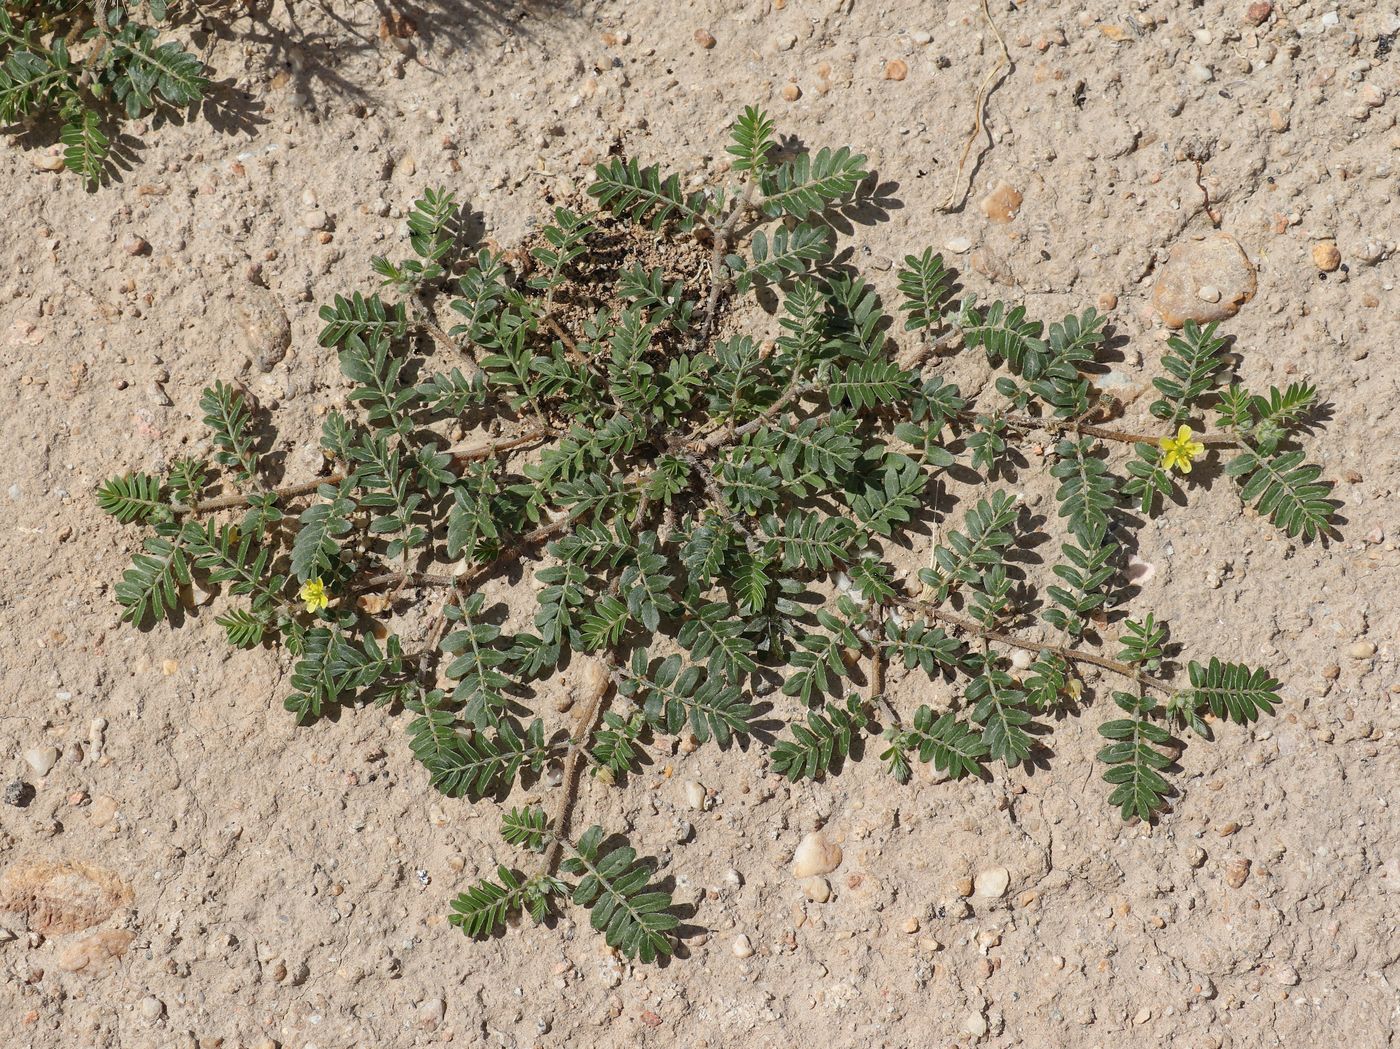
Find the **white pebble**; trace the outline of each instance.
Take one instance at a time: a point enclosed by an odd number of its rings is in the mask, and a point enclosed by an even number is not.
[[[829,842],[822,831],[814,831],[805,837],[794,852],[792,871],[795,877],[802,878],[826,874],[836,869],[842,861],[843,855],[840,846]]]
[[[442,1021],[445,1015],[445,1001],[439,997],[424,1002],[418,1007],[416,1019],[418,1026],[426,1030],[435,1030]]]
[[[326,229],[329,221],[327,213],[321,210],[317,209],[305,212],[301,218],[301,225],[306,229],[315,231]]]
[[[1006,867],[995,867],[979,872],[974,879],[974,887],[977,896],[990,899],[999,898],[1005,894],[1010,884],[1010,874]]]
[[[1376,648],[1375,644],[1367,641],[1359,641],[1353,643],[1347,647],[1346,653],[1350,658],[1357,659],[1367,659],[1373,656],[1376,652]]]
[[[975,1012],[968,1015],[963,1024],[964,1031],[976,1038],[986,1036],[988,1029],[988,1022],[980,1012]]]
[[[1221,292],[1219,288],[1213,285],[1206,285],[1199,288],[1197,292],[1198,297],[1203,301],[1210,303],[1220,302]]]
[[[59,754],[58,750],[52,746],[38,748],[33,748],[23,753],[26,761],[38,776],[44,776],[51,770],[58,760]]]
[[[1018,670],[1024,670],[1029,668],[1034,660],[1031,651],[1019,649],[1012,654],[1010,662],[1012,667]]]
[[[737,958],[744,959],[751,957],[755,952],[749,937],[745,934],[741,934],[733,941],[732,948],[733,953]]]
[[[687,780],[684,785],[684,791],[687,804],[693,809],[704,811],[706,803],[706,791],[704,785],[694,780]]]
[[[831,888],[829,882],[823,878],[811,878],[804,883],[804,893],[808,900],[817,903],[826,903],[831,897]]]
[[[972,245],[970,238],[963,236],[951,238],[945,243],[945,247],[950,253],[957,254],[961,254],[969,251]]]
[[[146,996],[141,1001],[139,1007],[142,1016],[149,1020],[157,1020],[163,1013],[165,1008],[163,1004],[159,999],[152,996]]]

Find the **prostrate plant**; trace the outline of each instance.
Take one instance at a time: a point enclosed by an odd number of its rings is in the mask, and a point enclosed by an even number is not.
[[[118,115],[134,120],[164,107],[182,108],[200,101],[207,86],[202,62],[173,42],[160,43],[160,32],[144,19],[166,22],[169,0],[0,0],[0,122],[58,117],[65,166],[96,185],[104,176]]]
[[[542,856],[529,872],[507,865],[457,898],[454,921],[473,936],[492,933],[517,911],[541,919],[569,895],[626,955],[649,958],[672,951],[670,898],[630,847],[567,831],[582,768],[607,787],[639,771],[653,736],[688,734],[696,745],[747,737],[766,748],[771,771],[797,781],[831,774],[881,732],[887,770],[903,783],[918,759],[958,780],[1031,759],[1049,725],[1031,721],[1083,700],[1082,666],[1122,680],[1112,699],[1127,716],[1103,721],[1109,800],[1127,818],[1149,819],[1168,805],[1172,730],[1210,736],[1212,721],[1246,723],[1274,710],[1280,685],[1264,671],[1212,657],[1174,676],[1163,622],[1120,617],[1122,544],[1138,513],[1157,514],[1199,457],[1228,449],[1245,498],[1289,535],[1310,539],[1330,530],[1327,490],[1297,447],[1316,393],[1303,385],[1257,397],[1223,383],[1228,364],[1215,328],[1189,325],[1168,344],[1151,434],[1108,429],[1112,404],[1092,382],[1106,321],[1091,309],[1043,327],[1020,307],[950,300],[951,275],[932,251],[907,258],[897,277],[908,340],[898,355],[879,296],[864,280],[834,264],[833,218],[859,203],[865,159],[844,149],[780,158],[771,121],[751,108],[733,126],[734,186],[700,192],[621,157],[599,167],[590,191],[604,213],[559,209],[534,246],[516,259],[466,250],[453,195],[434,191],[417,202],[407,225],[415,259],[373,262],[390,296],[353,294],[321,308],[323,346],[338,348],[356,418],[332,411],[322,428],[328,475],[281,489],[269,487],[246,395],[216,383],[200,403],[213,435],[214,463],[179,461],[166,479],[131,473],[102,485],[100,503],[124,522],[143,521],[152,532],[115,591],[128,619],[139,624],[171,615],[192,576],[226,586],[233,606],[218,618],[235,646],[283,642],[297,659],[286,707],[304,721],[349,704],[398,701],[411,710],[410,748],[445,795],[503,798],[522,782],[557,774],[556,810],[512,810],[503,837]],[[945,527],[917,578],[903,578],[886,558],[939,517],[930,494],[956,464],[994,482],[1025,443],[1046,440],[1064,540],[1047,579],[1027,571],[1016,547],[1041,525],[1013,494],[989,484]],[[938,709],[894,710],[883,691],[889,662],[963,682],[960,698]],[[957,342],[1003,369],[993,392],[974,403],[938,373]],[[533,577],[507,593],[533,610],[534,631],[505,633],[503,603],[489,604],[482,585],[522,558],[534,560]],[[536,712],[539,682],[559,673],[574,682],[570,727],[550,729]],[[782,295],[775,339],[742,331],[734,305],[757,291]],[[778,678],[791,729],[776,742],[758,727],[756,702]],[[491,421],[499,435],[449,447],[444,430]],[[392,633],[424,601],[431,614],[413,641]],[[1214,404],[1223,430],[1200,434],[1201,411]],[[209,494],[216,470],[228,491]]]

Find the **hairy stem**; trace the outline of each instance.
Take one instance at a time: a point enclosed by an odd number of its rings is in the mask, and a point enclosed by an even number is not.
[[[586,754],[586,748],[604,707],[603,701],[609,690],[606,686],[592,690],[592,694],[574,719],[578,731],[569,743],[562,770],[561,793],[551,825],[550,840],[543,859],[543,874],[551,874],[557,866],[561,845],[567,833],[572,809],[577,796],[581,763]],[[609,678],[613,677],[618,668],[611,659],[603,659]]]
[[[1042,419],[1019,415],[998,415],[998,419],[1012,428],[1023,431],[1041,430],[1057,436],[1067,432],[1095,438],[1123,443],[1143,443],[1155,446],[1163,435],[1126,432],[1070,420]],[[1226,433],[1193,434],[1192,439],[1209,447],[1236,447],[1241,443],[1234,435]],[[979,415],[990,414],[971,411],[958,412],[959,418],[973,423]]]
[[[542,439],[552,435],[553,431],[545,428],[538,428],[514,438],[461,447],[448,450],[455,462],[462,463],[482,460]],[[176,513],[202,514],[249,505],[250,497],[243,494],[232,494],[199,502],[192,506],[177,505],[173,508]],[[279,500],[294,498],[313,493],[323,484],[338,484],[345,479],[344,473],[334,473],[327,476],[282,487],[271,491]]]
[[[1130,664],[1118,661],[1084,650],[1032,640],[985,627],[971,619],[939,608],[926,601],[896,596],[893,600],[899,605],[919,611],[934,620],[948,624],[969,635],[982,639],[1033,652],[1045,651],[1071,662],[1093,665],[1117,674],[1167,694],[1173,694],[1178,690],[1169,682],[1147,674]]]

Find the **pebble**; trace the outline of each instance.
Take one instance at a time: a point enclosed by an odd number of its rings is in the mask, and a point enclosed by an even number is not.
[[[964,1031],[976,1038],[980,1038],[986,1035],[989,1029],[987,1019],[979,1012],[969,1013],[962,1026]]]
[[[142,1016],[148,1020],[156,1020],[165,1012],[165,1005],[157,998],[153,996],[146,996],[140,1001],[139,1008]]]
[[[829,882],[824,878],[809,878],[804,884],[804,893],[808,900],[817,903],[826,903],[831,897],[831,888]]]
[[[1346,652],[1349,658],[1360,660],[1371,658],[1376,653],[1377,649],[1374,643],[1366,641],[1359,641],[1353,643],[1347,647]]]
[[[972,269],[994,283],[1013,287],[1016,283],[1015,275],[1009,264],[1002,256],[986,247],[973,251],[969,258],[969,264]]]
[[[1210,66],[1199,62],[1194,62],[1189,65],[1188,73],[1191,79],[1198,83],[1204,84],[1208,83],[1214,79],[1214,72]]]
[[[895,59],[890,61],[885,65],[883,76],[885,80],[896,81],[901,81],[905,80],[908,74],[908,67],[906,62],[901,59]]]
[[[836,869],[842,863],[843,853],[839,845],[829,842],[822,831],[814,831],[803,838],[794,853],[792,871],[795,877],[803,878],[826,874]]]
[[[59,752],[54,746],[34,748],[25,751],[24,757],[37,776],[44,776],[53,768],[59,757]]]
[[[41,171],[56,172],[64,169],[64,159],[62,153],[50,151],[31,155],[30,159],[33,166]]]
[[[1250,26],[1257,27],[1267,21],[1273,9],[1272,3],[1267,0],[1256,0],[1256,2],[1250,3],[1245,11],[1244,20]]]
[[[137,236],[133,236],[127,238],[123,243],[123,249],[126,254],[132,256],[137,256],[149,253],[150,249],[150,245],[144,238]]]
[[[1242,305],[1252,299],[1257,288],[1255,267],[1235,240],[1227,234],[1217,232],[1201,240],[1188,240],[1177,245],[1162,270],[1153,291],[1152,302],[1168,327],[1179,328],[1188,320],[1206,323],[1233,317]],[[1204,301],[1196,291],[1207,287],[1219,290],[1220,298],[1213,302]]]
[[[318,209],[306,211],[301,217],[301,225],[306,229],[314,231],[324,230],[329,227],[330,220],[328,215],[325,211]]]
[[[704,811],[706,803],[706,788],[696,780],[687,780],[684,785],[684,791],[687,804],[693,809]]]
[[[236,307],[243,334],[243,350],[263,373],[269,372],[284,359],[290,346],[292,333],[287,315],[276,295],[272,292],[251,286]]]
[[[416,1023],[420,1028],[430,1031],[435,1030],[441,1023],[445,1016],[446,1003],[442,998],[434,998],[423,1002],[417,1009],[416,1016]]]
[[[1341,254],[1334,240],[1323,240],[1313,245],[1311,254],[1314,265],[1319,270],[1325,272],[1332,272],[1338,269],[1341,263]]]
[[[1248,877],[1252,862],[1246,858],[1237,858],[1229,863],[1225,869],[1225,882],[1232,888],[1240,888]]]
[[[1197,296],[1203,301],[1209,303],[1218,303],[1221,298],[1221,293],[1219,288],[1213,285],[1204,285],[1197,290]]]
[[[1145,1024],[1151,1020],[1153,1014],[1150,1008],[1144,1007],[1137,1012],[1133,1019],[1134,1025],[1141,1025]]]
[[[737,958],[744,959],[751,957],[755,952],[750,938],[745,934],[740,934],[733,942],[731,950]]]
[[[783,86],[780,93],[782,98],[788,102],[794,102],[798,100],[803,96],[800,88],[797,84],[789,82]]]
[[[953,254],[962,254],[967,252],[972,247],[972,241],[966,237],[959,236],[951,239],[945,243],[945,249]]]
[[[1022,193],[1002,179],[979,203],[979,209],[989,220],[1000,223],[1008,223],[1015,218],[1023,200]]]
[[[1378,108],[1385,103],[1387,96],[1383,89],[1374,84],[1367,83],[1361,87],[1361,97],[1363,104],[1369,108]]]
[[[995,867],[979,872],[974,879],[974,887],[977,896],[989,899],[1001,898],[1009,888],[1010,880],[1010,874],[1006,867]]]
[[[716,39],[707,29],[697,29],[694,33],[694,41],[702,48],[707,50],[712,49],[716,46]]]
[[[7,784],[3,795],[4,804],[13,807],[20,807],[24,801],[27,785],[22,779],[14,779]]]

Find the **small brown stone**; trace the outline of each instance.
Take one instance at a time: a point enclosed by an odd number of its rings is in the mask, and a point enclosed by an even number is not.
[[[1099,296],[1097,301],[1098,309],[1104,312],[1108,312],[1113,310],[1117,307],[1118,301],[1118,296],[1111,292],[1105,292]]]
[[[1003,179],[979,202],[979,208],[990,221],[1007,224],[1015,218],[1023,200],[1022,194]]]
[[[800,99],[802,95],[801,89],[797,84],[789,82],[782,87],[781,92],[781,97],[788,102],[794,102]]]
[[[695,42],[702,48],[706,50],[713,49],[716,45],[716,38],[707,30],[702,28],[696,30],[693,37]]]
[[[1246,24],[1255,27],[1262,25],[1269,17],[1273,10],[1273,6],[1270,0],[1257,0],[1248,5],[1244,14],[1244,20]]]
[[[1234,316],[1242,305],[1252,299],[1257,288],[1254,266],[1237,242],[1227,234],[1218,232],[1198,241],[1185,241],[1174,248],[1154,287],[1152,305],[1162,316],[1167,327],[1180,328],[1188,320],[1204,323],[1221,320]],[[1200,297],[1198,290],[1207,286],[1220,291],[1219,300],[1209,302]]]
[[[1334,240],[1325,240],[1312,245],[1312,260],[1317,269],[1324,272],[1332,272],[1338,269],[1341,263],[1341,254]]]
[[[901,81],[905,80],[908,74],[908,67],[906,62],[901,59],[893,59],[885,65],[883,75],[884,79],[894,81]]]
[[[969,266],[992,282],[1012,287],[1015,283],[1014,274],[1005,260],[999,255],[987,248],[978,248],[969,257]]]
[[[1225,869],[1225,881],[1232,888],[1240,888],[1249,876],[1252,861],[1246,858],[1237,858],[1229,863]]]
[[[124,930],[102,930],[87,935],[65,947],[57,958],[60,969],[70,972],[82,971],[90,975],[99,975],[113,968],[126,952],[134,938],[134,934]]]

